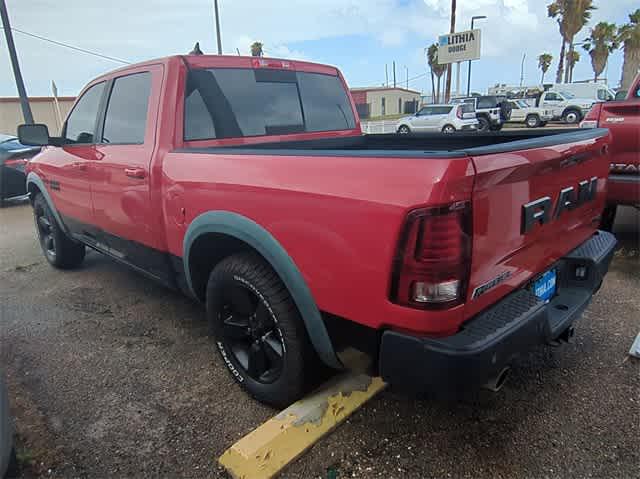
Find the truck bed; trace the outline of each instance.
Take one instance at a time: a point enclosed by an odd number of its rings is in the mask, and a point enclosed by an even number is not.
[[[222,146],[198,148],[183,148],[176,151],[195,153],[256,154],[268,150],[271,155],[339,156],[344,155],[374,157],[413,157],[417,156],[447,158],[502,153],[518,150],[544,147],[593,139],[603,136],[603,129],[592,129],[588,130],[577,128],[571,129],[563,129],[517,130],[481,133],[456,133],[448,136],[438,133],[418,134],[403,136],[392,134],[369,135],[284,142],[268,142],[236,146]]]

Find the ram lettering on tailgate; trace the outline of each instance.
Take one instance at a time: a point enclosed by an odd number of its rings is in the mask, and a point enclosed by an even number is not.
[[[544,225],[555,219],[559,218],[564,211],[572,210],[588,202],[595,200],[598,180],[595,176],[588,180],[579,181],[577,192],[573,186],[571,186],[561,189],[554,209],[551,197],[546,196],[527,203],[522,206],[522,222],[521,233],[525,234],[532,230],[536,224]]]

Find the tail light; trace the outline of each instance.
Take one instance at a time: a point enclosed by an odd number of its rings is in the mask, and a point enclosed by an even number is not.
[[[580,128],[597,128],[598,126],[600,114],[601,113],[602,103],[595,103],[589,111],[583,120],[580,124]]]
[[[393,270],[391,298],[396,303],[420,309],[440,309],[453,307],[463,302],[470,268],[471,228],[470,204],[466,202],[457,202],[446,206],[414,210],[408,215],[398,249]]]
[[[462,106],[458,106],[457,108],[456,115],[458,119],[463,119],[463,115]]]

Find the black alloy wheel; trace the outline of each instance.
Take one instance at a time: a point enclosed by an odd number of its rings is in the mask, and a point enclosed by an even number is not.
[[[56,261],[56,243],[53,226],[53,220],[48,209],[42,202],[36,202],[34,205],[34,215],[40,243],[43,251],[48,260],[53,263]]]
[[[222,287],[222,301],[218,319],[223,325],[222,331],[223,335],[221,339],[227,351],[231,351],[235,360],[244,373],[256,381],[265,384],[272,383],[279,378],[282,372],[286,351],[283,339],[274,316],[267,303],[256,294],[250,287],[239,281],[227,281]]]

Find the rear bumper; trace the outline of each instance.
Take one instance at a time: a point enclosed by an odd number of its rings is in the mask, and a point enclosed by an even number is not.
[[[380,373],[384,380],[400,388],[419,392],[434,391],[459,392],[480,387],[511,363],[515,357],[537,345],[554,342],[582,313],[599,287],[608,269],[616,243],[615,237],[607,232],[599,231],[583,244],[558,261],[554,266],[557,272],[557,294],[547,303],[540,300],[526,287],[513,293],[467,322],[457,334],[443,338],[424,338],[387,330],[382,337],[379,360]],[[578,266],[587,266],[587,276],[583,279],[575,279],[574,272]]]
[[[622,174],[610,174],[608,181],[607,203],[611,204],[632,205],[636,205],[640,204],[640,175]]]

